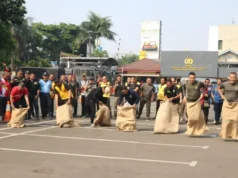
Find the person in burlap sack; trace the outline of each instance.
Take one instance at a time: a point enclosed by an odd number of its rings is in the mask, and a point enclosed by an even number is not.
[[[154,127],[154,133],[177,133],[179,130],[179,114],[178,110],[179,104],[180,95],[179,94],[179,88],[178,90],[177,86],[173,85],[171,80],[168,80],[167,82],[167,86],[164,90],[165,101],[162,101],[156,117],[156,119]]]
[[[61,81],[57,80],[56,82],[55,80],[55,98],[56,116],[56,124],[61,128],[68,128],[74,126],[73,113],[73,111],[71,103],[71,91],[68,85],[63,84]]]
[[[117,111],[118,109],[116,123],[116,127],[118,131],[136,131],[136,105],[138,104],[139,100],[139,95],[133,90],[129,90],[128,87],[124,86],[122,88],[122,93],[118,101],[118,104]]]
[[[238,88],[237,75],[235,72],[231,72],[229,76],[229,81],[222,84],[220,86],[218,90],[220,94],[224,101],[222,109],[222,115],[221,113],[222,121],[222,126],[220,134],[221,138],[225,140],[230,139],[238,140]]]
[[[201,102],[200,102],[203,97],[203,89],[205,88],[204,83],[200,82],[196,80],[196,75],[194,72],[190,72],[189,75],[188,82],[185,83],[184,86],[185,91],[184,96],[183,102],[186,103],[187,114],[188,118],[187,126],[187,130],[185,133],[185,135],[192,136],[199,136],[205,134],[208,129],[208,128],[205,123],[204,116],[202,110]]]
[[[25,126],[24,124],[24,120],[27,113],[30,108],[29,100],[28,95],[28,91],[24,83],[19,83],[17,87],[16,85],[12,90],[10,96],[10,100],[12,109],[12,113],[10,122],[7,125],[10,127],[17,128],[21,128]]]
[[[91,127],[102,126],[111,126],[110,111],[108,107],[106,106],[107,102],[107,99],[102,95],[110,93],[110,88],[108,87],[98,87],[93,89],[92,90],[87,96],[86,99],[87,106],[88,106],[90,111]],[[96,114],[96,106],[97,104],[99,107],[99,108]],[[95,120],[95,115],[96,115],[96,119]],[[108,114],[109,112],[109,116]]]

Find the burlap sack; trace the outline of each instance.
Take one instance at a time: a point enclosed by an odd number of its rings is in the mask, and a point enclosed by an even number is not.
[[[225,100],[223,104],[222,111],[222,126],[221,130],[220,135],[222,139],[233,139],[237,140],[238,138],[238,104],[237,102],[229,103],[229,102]]]
[[[124,107],[118,106],[117,108],[117,112],[116,127],[118,131],[120,131],[131,132],[136,131],[136,108],[133,106],[128,106]]]
[[[187,132],[186,130],[185,135],[193,136],[198,136],[202,135],[208,131],[208,128],[205,123],[204,116],[202,110],[201,103],[200,105],[200,100],[199,100],[195,102],[187,102],[186,105],[188,119],[187,126]]]
[[[73,105],[65,104],[61,106],[59,106],[57,107],[56,112],[56,123],[60,128],[64,128],[73,127],[74,125],[72,106]]]
[[[178,108],[178,104],[174,104],[170,102],[168,100],[164,102],[161,102],[161,104],[156,116],[156,119],[154,127],[154,133],[177,133],[179,130],[179,117]]]
[[[110,112],[109,108],[105,105],[99,105],[99,109],[96,113],[96,119],[94,121],[94,125],[95,127],[100,125],[101,126],[111,126]]]
[[[19,108],[21,109],[14,108],[12,111],[11,115],[11,119],[9,123],[7,125],[8,127],[17,128],[21,128],[25,126],[24,124],[24,120],[26,115],[28,111],[28,109],[26,108]]]

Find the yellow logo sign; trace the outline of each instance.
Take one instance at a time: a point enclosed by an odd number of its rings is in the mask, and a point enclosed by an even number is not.
[[[192,65],[193,63],[193,59],[191,58],[186,58],[184,61],[185,64],[188,65]]]

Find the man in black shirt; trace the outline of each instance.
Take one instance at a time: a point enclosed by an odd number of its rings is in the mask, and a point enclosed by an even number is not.
[[[118,104],[118,105],[122,105],[126,103],[123,103],[123,99],[125,98],[125,102],[128,102],[130,105],[134,105],[138,104],[139,100],[139,96],[138,95],[135,91],[131,90],[127,90],[129,89],[125,86],[123,86],[122,89],[122,93],[119,99]]]
[[[118,75],[115,82],[114,87],[114,92],[115,90],[114,97],[114,115],[116,118],[117,114],[117,110],[118,100],[121,95],[122,91],[122,88],[121,75]]]
[[[98,87],[94,89],[87,95],[86,100],[86,102],[89,108],[90,108],[91,114],[90,116],[91,120],[92,127],[94,126],[93,123],[94,123],[94,119],[96,111],[96,104],[101,104],[102,106],[102,104],[106,105],[107,104],[107,100],[103,96],[103,94],[108,94],[110,91],[109,87],[106,87],[104,90],[102,87]],[[104,93],[103,91],[108,91]],[[107,88],[109,89],[106,89]]]
[[[23,75],[23,71],[21,70],[22,69],[18,70],[17,74],[13,79],[12,84],[12,88],[19,85],[19,84],[23,82],[24,83],[25,83],[25,79]]]
[[[39,118],[39,111],[38,100],[40,92],[40,88],[39,83],[35,78],[35,74],[31,72],[28,84],[28,90],[30,106],[30,112],[28,114],[28,118],[31,119],[31,116],[36,117],[38,120]],[[34,111],[35,109],[35,113]]]
[[[128,83],[128,89],[133,90],[137,93],[139,94],[139,86],[140,85],[136,84],[136,80],[135,77],[131,77],[131,80],[129,81],[131,81],[129,85]]]
[[[170,80],[167,81],[167,86],[164,90],[164,94],[166,101],[167,99],[174,104],[179,104],[180,98],[179,92],[178,88],[174,85],[172,85],[172,81]]]
[[[75,117],[77,116],[78,100],[78,88],[77,83],[73,81],[73,77],[72,75],[68,75],[68,85],[71,91],[73,99],[72,97],[72,105],[74,109],[73,116]]]

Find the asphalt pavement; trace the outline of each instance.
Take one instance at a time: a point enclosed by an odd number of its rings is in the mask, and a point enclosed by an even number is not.
[[[177,134],[163,134],[155,135],[152,133],[155,120],[145,121],[143,115],[141,120],[137,121],[137,125],[138,131],[131,133],[117,132],[114,125],[115,120],[112,121],[112,127],[108,127],[90,128],[90,123],[89,119],[75,118],[75,122],[79,123],[81,127],[67,128],[61,129],[56,127],[55,120],[26,121],[27,127],[20,129],[7,128],[5,123],[0,124],[0,172],[2,178],[12,178],[16,177],[33,178],[73,178],[77,177],[94,178],[103,178],[107,177],[120,178],[148,178],[155,177],[178,178],[236,178],[238,174],[236,173],[238,156],[236,153],[238,149],[238,142],[225,142],[218,137],[220,130],[220,126],[212,125],[213,115],[212,107],[210,113],[209,133],[202,137],[188,137],[184,135],[186,128],[186,123],[180,123],[180,132]],[[155,114],[155,103],[153,103],[152,110],[152,115]]]

